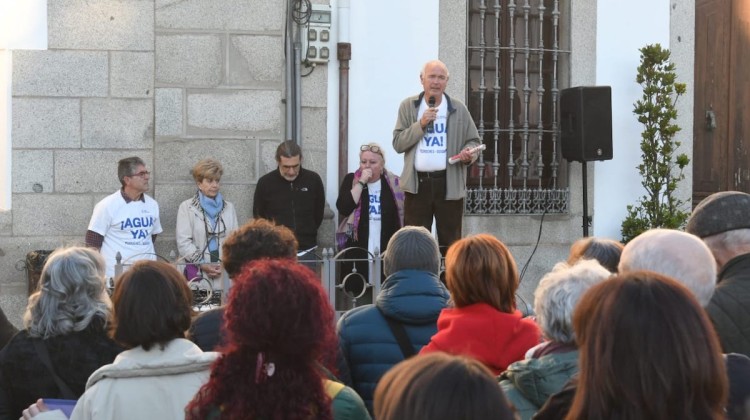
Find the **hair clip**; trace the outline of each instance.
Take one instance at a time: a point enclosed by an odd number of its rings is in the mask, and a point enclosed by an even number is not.
[[[261,375],[266,374],[266,377],[270,377],[274,375],[275,371],[275,364],[271,362],[265,363],[264,359],[265,357],[263,352],[259,352],[257,356],[256,362],[255,379],[255,383],[258,384],[264,381],[266,379]]]

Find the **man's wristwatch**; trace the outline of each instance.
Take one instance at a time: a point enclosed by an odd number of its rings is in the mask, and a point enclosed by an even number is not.
[[[358,180],[358,184],[363,188],[365,188],[367,184],[364,182],[360,180],[359,182]]]

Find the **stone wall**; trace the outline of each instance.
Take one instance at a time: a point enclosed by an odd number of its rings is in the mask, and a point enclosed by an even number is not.
[[[17,326],[26,302],[26,275],[20,269],[28,251],[82,243],[94,204],[120,187],[115,170],[118,159],[136,154],[145,160],[152,173],[152,195],[159,202],[164,233],[157,239],[157,252],[167,257],[176,247],[174,240],[177,206],[196,191],[189,170],[195,162],[204,157],[218,158],[225,167],[222,190],[226,198],[235,204],[241,222],[251,217],[254,186],[261,175],[276,167],[273,157],[277,144],[284,138],[284,0],[102,0],[88,3],[77,0],[48,0],[48,51],[13,51],[12,100],[12,211],[0,212],[0,304]],[[304,165],[325,176],[327,66],[319,66],[311,76],[302,80]],[[332,243],[332,221],[326,220],[320,241]]]

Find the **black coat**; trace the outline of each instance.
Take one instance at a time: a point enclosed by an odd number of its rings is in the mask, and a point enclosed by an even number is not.
[[[34,339],[29,336],[27,330],[23,330],[16,334],[0,353],[0,420],[10,419],[15,420],[21,416],[23,410],[40,398],[62,398],[61,392],[47,369],[38,357],[33,344]],[[50,338],[44,341],[51,360],[57,374],[71,389],[79,397],[83,394],[88,377],[99,367],[113,362],[122,349],[107,336],[104,321],[96,317],[87,328],[82,331]]]
[[[336,204],[339,214],[343,217],[348,217],[357,207],[361,207],[361,216],[357,227],[358,237],[358,241],[348,241],[347,247],[355,246],[364,248],[368,248],[369,230],[369,223],[367,203],[369,203],[369,192],[367,187],[363,188],[359,203],[354,202],[351,193],[354,175],[354,173],[350,173],[345,176],[340,188]],[[380,250],[381,253],[385,251],[388,243],[393,234],[400,229],[400,225],[398,211],[391,189],[385,179],[381,178],[381,194],[380,198],[381,206],[381,225]]]
[[[706,310],[713,324],[721,342],[722,348],[725,353],[737,353],[750,356],[750,310],[748,306],[750,299],[750,254],[743,254],[728,261],[721,270],[718,276],[718,283]]]
[[[363,188],[358,204],[352,198],[351,191],[354,177],[354,173],[349,173],[345,177],[340,187],[336,205],[341,217],[347,217],[359,207],[361,208],[361,216],[358,223],[357,230],[358,239],[356,241],[349,239],[345,247],[357,247],[367,249],[369,238],[369,203],[369,191],[367,187]],[[381,254],[386,250],[390,238],[400,229],[400,224],[398,210],[390,187],[383,177],[381,179],[381,191],[380,195],[381,209],[381,232],[379,249]],[[368,258],[368,252],[358,249],[348,250],[342,257],[346,259],[360,259],[364,261],[342,263],[342,276],[352,271],[352,266],[356,266],[357,272],[368,278],[368,264],[364,259]],[[359,294],[359,290],[351,290],[355,295]],[[385,277],[381,274],[381,283]],[[370,301],[371,297],[367,297],[365,301]]]
[[[192,341],[205,352],[210,351],[216,351],[219,346],[225,344],[226,338],[223,316],[224,318],[225,307],[223,306],[202,313],[193,320],[188,335],[190,340]]]
[[[8,320],[8,319],[0,307],[0,350],[4,347],[17,332],[17,330]]]

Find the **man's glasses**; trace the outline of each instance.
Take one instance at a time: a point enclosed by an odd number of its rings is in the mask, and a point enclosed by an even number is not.
[[[130,177],[142,177],[147,176],[151,174],[151,172],[147,171],[143,171],[130,175]]]
[[[375,145],[363,145],[361,146],[360,147],[360,151],[365,152],[363,151],[368,151],[379,154],[382,156],[381,148],[379,146]]]

